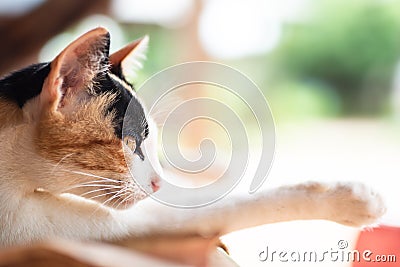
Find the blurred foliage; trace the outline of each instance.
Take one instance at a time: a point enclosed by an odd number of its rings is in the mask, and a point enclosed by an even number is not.
[[[288,120],[292,119],[301,120],[318,117],[330,117],[338,115],[340,108],[340,101],[331,89],[323,85],[314,83],[285,82],[281,84],[269,93],[267,95],[268,99],[271,99],[270,104],[272,110],[278,120]]]
[[[150,60],[145,60],[143,63],[143,69],[139,70],[136,77],[128,77],[129,80],[137,87],[141,85],[145,80],[149,78],[157,72],[172,65],[177,64],[174,60],[179,54],[179,50],[175,49],[176,46],[177,34],[170,30],[156,25],[142,24],[122,24],[121,27],[124,33],[125,41],[127,43],[147,35],[150,37],[149,46],[145,56]]]
[[[284,24],[282,39],[275,50],[265,56],[257,55],[239,59],[227,59],[222,62],[238,69],[252,78],[265,93],[276,119],[294,120],[320,117],[344,115],[382,115],[389,111],[393,77],[396,65],[400,58],[400,2],[388,0],[353,0],[349,1],[333,0],[310,0],[310,14],[301,20]],[[137,87],[157,72],[167,67],[186,61],[185,53],[192,52],[188,46],[187,33],[181,29],[172,29],[150,24],[120,24],[127,42],[147,34],[151,37],[147,56],[149,60],[144,62],[144,68],[132,79]]]
[[[348,1],[319,1],[313,1],[315,9],[310,18],[298,24],[286,25],[282,41],[273,56],[273,62],[283,75],[284,80],[293,79],[300,84],[326,84],[336,92],[341,103],[341,113],[345,115],[362,115],[381,114],[386,111],[395,67],[400,55],[400,5],[395,1],[362,0]],[[298,90],[304,90],[307,86],[298,85]]]

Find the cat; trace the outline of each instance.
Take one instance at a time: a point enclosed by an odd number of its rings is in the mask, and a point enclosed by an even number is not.
[[[277,188],[258,192],[252,195],[228,196],[217,202],[201,208],[191,209],[182,209],[165,206],[148,197],[144,191],[156,193],[163,191],[162,183],[163,171],[159,164],[151,164],[149,157],[157,158],[157,128],[125,76],[130,67],[129,62],[135,62],[142,58],[147,46],[147,37],[135,41],[115,53],[109,54],[110,34],[105,28],[96,28],[86,33],[71,43],[52,62],[35,64],[5,76],[0,81],[0,247],[31,244],[41,241],[58,238],[81,240],[106,241],[162,234],[193,233],[204,235],[217,233],[222,234],[248,227],[275,222],[303,219],[323,219],[353,226],[362,226],[374,223],[381,217],[385,210],[381,197],[363,184],[351,183],[324,184],[320,183],[308,183]],[[135,116],[132,120],[133,128],[128,134],[122,132],[123,117],[129,103],[134,106]],[[148,183],[142,188],[135,183],[134,177],[140,177]],[[147,154],[143,154],[142,148],[145,143]],[[124,148],[131,152],[124,154]]]

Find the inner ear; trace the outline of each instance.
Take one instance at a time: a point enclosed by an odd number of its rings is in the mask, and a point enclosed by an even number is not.
[[[63,50],[51,63],[51,70],[44,84],[40,97],[43,105],[50,105],[51,110],[54,110],[69,104],[72,102],[74,97],[78,97],[91,92],[88,92],[92,86],[94,78],[100,74],[105,72],[109,67],[108,57],[110,40],[109,34],[107,30],[103,28],[97,28],[86,33],[74,41]]]
[[[134,41],[117,51],[111,54],[109,58],[110,64],[110,69],[112,73],[116,75],[123,80],[127,82],[127,79],[135,77],[137,70],[142,69],[142,62],[146,57],[145,55],[148,47],[148,43],[149,39],[147,35],[143,37]]]

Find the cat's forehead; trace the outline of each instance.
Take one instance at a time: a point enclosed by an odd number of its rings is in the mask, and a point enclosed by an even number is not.
[[[136,95],[131,85],[108,71],[107,76],[100,79],[96,86],[96,90],[98,94],[113,93],[117,95],[116,99],[112,102],[108,108],[108,111],[114,113],[114,124],[115,132],[118,138],[122,138],[122,135],[129,135],[134,137],[140,141],[148,136],[148,123],[146,119],[144,107]],[[128,106],[130,107],[129,110],[128,119],[124,120]],[[127,131],[123,134],[123,125],[125,121]]]
[[[132,86],[123,79],[108,71],[101,74],[94,82],[95,95],[100,95],[110,93],[116,96],[114,100],[108,106],[108,112],[113,112],[114,116],[114,127],[115,133],[118,138],[122,138],[122,132],[124,117],[127,108],[130,102],[133,111],[134,111],[129,122],[129,131],[127,134],[141,138],[147,136],[148,127],[144,109],[141,103],[137,98]],[[51,63],[40,63],[26,67],[7,76],[0,80],[0,97],[15,103],[22,109],[29,100],[36,98],[41,93],[44,82],[51,70]]]

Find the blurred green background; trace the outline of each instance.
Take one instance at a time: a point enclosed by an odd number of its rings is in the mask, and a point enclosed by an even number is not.
[[[192,60],[208,60],[222,62],[237,68],[254,80],[264,93],[270,103],[275,119],[285,121],[314,118],[351,116],[362,117],[392,117],[399,112],[400,98],[397,66],[400,58],[400,1],[380,0],[363,0],[341,1],[328,0],[274,1],[230,1],[226,0],[212,1],[175,0],[165,1],[158,0],[144,1],[113,0],[109,1],[93,1],[92,5],[103,8],[93,9],[79,17],[70,16],[61,34],[46,41],[38,60],[50,60],[70,41],[91,27],[102,25],[110,29],[115,49],[132,40],[146,34],[150,36],[148,58],[143,68],[133,80],[138,85],[153,74],[171,65]],[[52,1],[36,0],[14,0],[0,3],[1,29],[6,27],[8,22],[41,8]],[[42,10],[42,14],[50,24],[58,18]],[[39,33],[48,26],[29,29],[28,21],[24,28]],[[19,51],[6,51],[2,52],[19,54]]]

